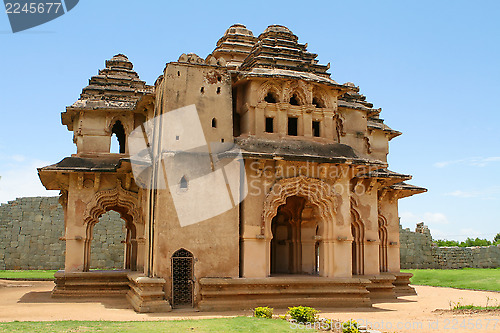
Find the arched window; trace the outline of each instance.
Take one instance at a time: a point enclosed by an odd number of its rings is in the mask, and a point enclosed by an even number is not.
[[[179,184],[179,188],[182,190],[187,190],[188,188],[188,182],[184,175],[180,180]]]
[[[212,120],[211,124],[212,128],[216,128],[217,126],[217,122],[216,118],[212,118]]]
[[[268,92],[264,99],[267,103],[277,103],[277,99],[275,94],[272,92]]]
[[[299,99],[297,95],[298,94],[293,94],[289,101],[290,104],[293,105],[297,106],[300,105]]]
[[[323,102],[319,98],[315,97],[314,96],[312,103],[317,108],[324,108],[325,106]]]
[[[126,137],[124,128],[121,122],[120,120],[116,121],[112,128],[112,138],[111,147],[110,152],[120,153],[121,154],[125,153],[125,149]],[[118,144],[117,148],[116,146],[113,142],[118,143]]]

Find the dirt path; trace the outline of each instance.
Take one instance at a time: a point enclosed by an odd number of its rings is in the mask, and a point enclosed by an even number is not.
[[[434,287],[415,286],[419,296],[411,296],[403,297],[390,303],[382,302],[374,304],[372,309],[321,309],[321,317],[343,320],[355,319],[362,324],[371,324],[372,328],[387,332],[500,332],[500,313],[495,313],[467,315],[435,312],[436,309],[450,309],[449,301],[465,304],[485,305],[489,297],[489,305],[500,304],[500,293],[494,292],[473,291]],[[177,310],[164,314],[136,314],[124,298],[88,299],[51,299],[50,292],[54,286],[53,282],[32,282],[4,281],[0,280],[0,321],[99,320],[110,320],[117,321],[136,320],[140,321],[149,320],[197,319],[243,315],[250,315],[252,311],[240,311],[216,313]]]

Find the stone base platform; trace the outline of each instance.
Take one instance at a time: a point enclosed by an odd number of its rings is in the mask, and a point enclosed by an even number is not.
[[[126,270],[108,271],[75,272],[67,273],[62,270],[54,274],[56,285],[52,292],[52,297],[97,297],[122,296],[126,295],[130,288],[127,274],[130,272]]]
[[[117,296],[121,297],[125,296],[136,311],[141,313],[154,312],[166,312],[171,311],[170,303],[165,299],[165,295],[163,289],[166,282],[163,278],[149,278],[138,272],[133,272],[126,270],[111,271],[95,271],[66,273],[62,270],[55,273],[55,286],[52,292],[52,297],[104,297]]]
[[[410,283],[410,278],[414,275],[410,273],[406,273],[401,272],[397,273],[390,273],[395,276],[396,280],[393,282],[394,286],[395,286],[394,291],[397,297],[402,296],[408,296],[417,295],[417,294],[414,288],[409,285]]]
[[[359,277],[367,279],[372,282],[365,287],[369,292],[370,299],[393,299],[397,298],[397,297],[394,291],[395,288],[394,281],[396,281],[394,274],[388,273],[383,273],[380,275],[364,275]]]
[[[302,276],[287,276],[283,277],[255,278],[200,278],[200,293],[201,299],[198,305],[200,311],[219,311],[239,309],[250,309],[260,306],[268,306],[276,308],[286,308],[292,306],[335,307],[371,307],[371,301],[366,286],[372,282],[368,279],[360,278],[330,278]]]
[[[165,298],[163,288],[166,282],[163,278],[150,278],[141,273],[134,272],[128,274],[129,283],[130,289],[127,294],[127,298],[136,311],[141,313],[162,312],[168,312],[172,310],[170,303]]]

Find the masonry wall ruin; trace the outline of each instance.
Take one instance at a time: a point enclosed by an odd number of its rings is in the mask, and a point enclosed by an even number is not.
[[[407,228],[404,229],[400,227],[400,257],[402,269],[448,269],[471,268],[495,268],[500,267],[500,245],[495,246],[475,247],[438,247],[433,244],[430,230],[422,223],[418,223],[414,232]]]
[[[64,269],[64,259],[65,243],[60,239],[64,234],[64,214],[57,197],[25,197],[0,205],[0,269],[12,270],[17,269]],[[100,219],[94,230],[94,240],[92,250],[92,268],[110,269],[119,268],[123,265],[123,246],[121,242],[124,238],[122,230],[123,222],[117,212],[109,212]]]

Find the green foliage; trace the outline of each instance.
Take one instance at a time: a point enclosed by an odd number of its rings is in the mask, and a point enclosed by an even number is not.
[[[500,310],[500,305],[497,304],[491,305],[492,298],[491,300],[488,296],[486,302],[485,306],[481,306],[472,304],[464,304],[462,303],[463,299],[461,297],[459,301],[455,302],[449,301],[450,306],[450,310],[475,310],[479,311],[484,310]]]
[[[493,241],[494,245],[496,245],[500,244],[500,233],[497,233],[499,234],[495,234],[497,235],[495,236]]]
[[[475,268],[466,268],[462,269],[451,269],[447,270],[437,269],[428,269],[400,270],[403,272],[408,272],[414,274],[410,281],[412,284],[445,287],[480,290],[500,291],[500,268],[483,269]]]
[[[343,323],[342,326],[342,332],[345,333],[360,333],[358,323],[354,320],[352,320],[352,319],[348,321]]]
[[[482,239],[478,238],[473,239],[469,237],[464,241],[460,242],[452,240],[451,241],[447,240],[437,240],[434,242],[438,245],[437,246],[443,247],[447,247],[456,246],[463,247],[484,246],[488,246],[492,245],[492,242],[486,239]],[[500,234],[496,236],[500,238]]]
[[[314,308],[301,306],[298,306],[294,307],[289,307],[289,311],[286,313],[290,315],[291,319],[292,319],[300,323],[313,323],[317,321],[317,314],[320,312]]]
[[[237,333],[265,333],[269,332],[278,333],[286,333],[297,332],[297,329],[292,329],[290,323],[280,320],[267,320],[258,318],[246,317],[235,317],[233,318],[223,318],[192,320],[140,321],[57,321],[31,322],[0,322],[0,333],[34,332],[43,333],[79,332],[124,333],[134,333],[138,332],[159,333],[200,332]],[[308,329],[304,327],[301,332],[318,332],[312,329]]]
[[[271,319],[273,315],[273,308],[265,307],[256,307],[254,310],[254,317],[261,318],[267,318]]]
[[[54,279],[54,274],[57,270],[0,270],[0,279],[17,279],[22,280],[47,280]]]

